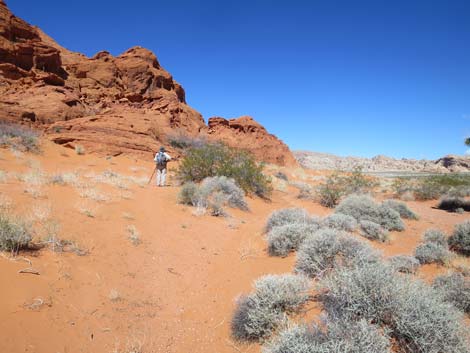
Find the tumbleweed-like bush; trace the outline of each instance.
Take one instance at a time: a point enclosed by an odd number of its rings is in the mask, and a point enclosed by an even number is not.
[[[456,225],[453,232],[449,238],[448,243],[451,249],[461,253],[465,255],[470,255],[470,221],[468,220]]]
[[[397,256],[390,257],[388,261],[390,266],[394,271],[411,274],[415,273],[419,267],[420,263],[419,260],[412,256],[404,255],[395,255]]]
[[[323,219],[322,226],[325,227],[340,230],[351,232],[357,228],[357,222],[355,218],[351,216],[338,213],[333,213]]]
[[[198,185],[192,182],[188,182],[184,184],[183,184],[178,195],[178,203],[195,206],[197,205],[197,201],[199,196],[199,189]]]
[[[449,274],[436,277],[433,283],[433,286],[435,289],[443,294],[444,300],[452,304],[460,310],[468,314],[470,313],[470,278],[465,276],[460,273],[455,272]]]
[[[404,224],[400,217],[399,213],[393,209],[383,204],[377,204],[370,196],[364,195],[351,195],[346,198],[336,207],[335,212],[352,216],[359,222],[364,220],[374,222],[380,225],[387,230],[395,230],[400,231],[404,230]]]
[[[435,243],[442,246],[447,247],[447,240],[446,236],[441,230],[435,229],[430,229],[426,230],[423,236],[423,241],[426,242]]]
[[[319,219],[315,217],[310,216],[306,209],[298,208],[286,208],[284,209],[276,210],[270,215],[268,219],[265,227],[265,231],[268,232],[274,227],[283,225],[296,223],[311,224],[319,224]]]
[[[426,242],[418,245],[415,250],[414,256],[418,259],[421,264],[428,264],[432,263],[445,264],[450,260],[451,254],[446,246],[441,245],[437,243],[431,242]]]
[[[292,223],[274,227],[267,233],[268,249],[268,253],[272,256],[287,256],[292,250],[297,250],[303,241],[314,233],[320,228],[316,223]]]
[[[32,239],[32,231],[29,226],[25,222],[6,213],[0,211],[0,251],[9,251],[16,254],[19,250],[27,248],[29,244]]]
[[[302,243],[297,253],[297,258],[295,266],[295,271],[311,277],[316,277],[333,269],[338,266],[349,266],[363,262],[376,262],[380,257],[379,253],[365,243],[354,238],[347,233],[332,229],[325,228],[318,231]]]
[[[417,214],[410,209],[404,202],[396,200],[390,199],[389,200],[385,200],[382,204],[398,212],[401,218],[408,219],[412,219],[416,220],[419,218]]]
[[[361,220],[359,223],[361,232],[360,233],[360,234],[369,239],[384,242],[388,240],[389,236],[388,232],[381,225],[376,223],[372,221],[365,220]]]

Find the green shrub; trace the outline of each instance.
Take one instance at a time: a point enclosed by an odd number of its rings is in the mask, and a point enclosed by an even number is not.
[[[192,147],[187,150],[178,170],[178,177],[185,182],[189,181],[198,182],[208,177],[223,176],[234,179],[239,186],[246,192],[255,194],[261,197],[269,197],[272,190],[270,179],[263,174],[263,164],[257,164],[252,156],[247,152],[231,148],[221,144],[206,144],[199,147]]]
[[[389,238],[389,234],[381,225],[376,223],[372,221],[364,220],[360,220],[359,225],[361,230],[360,234],[367,238],[371,240],[376,240],[382,242],[386,242]]]
[[[328,320],[320,326],[315,324],[310,327],[306,325],[296,325],[281,332],[278,338],[272,341],[268,346],[263,349],[263,353],[354,353],[391,353],[389,337],[379,327],[370,323],[365,320],[351,321]]]
[[[414,274],[417,270],[418,269],[420,264],[419,260],[412,256],[404,255],[395,255],[397,256],[390,257],[388,261],[390,266],[393,270],[393,271],[410,274]]]
[[[27,248],[29,244],[32,239],[32,232],[29,226],[23,221],[15,218],[7,214],[2,212],[0,215],[0,251],[10,251],[16,254],[19,250]]]
[[[275,227],[288,224],[293,224],[297,223],[306,224],[319,224],[319,219],[315,217],[310,216],[306,210],[302,208],[287,208],[283,209],[277,210],[270,215],[267,221],[265,228],[265,232],[268,232]]]
[[[464,221],[464,222],[455,226],[454,231],[447,241],[451,249],[466,255],[470,255],[470,221]]]
[[[379,253],[365,243],[354,238],[347,233],[332,229],[325,228],[318,231],[303,242],[298,251],[295,267],[295,271],[310,277],[317,277],[339,266],[350,266],[365,262],[376,262],[380,257]]]
[[[323,219],[322,225],[323,227],[352,232],[357,228],[357,220],[353,217],[348,215],[344,215],[340,213],[333,213]]]
[[[318,225],[314,223],[304,224],[306,223],[291,223],[272,228],[268,233],[267,237],[268,243],[268,253],[272,256],[287,256],[290,251],[297,250],[303,241],[319,229]]]
[[[444,300],[452,304],[460,310],[468,314],[470,313],[470,278],[466,277],[459,273],[452,273],[450,274],[444,275],[436,277],[433,283],[433,287],[438,291],[442,293]]]
[[[341,202],[335,210],[335,213],[339,213],[349,215],[353,217],[359,222],[364,220],[374,222],[380,225],[387,230],[395,230],[400,231],[404,230],[404,224],[398,212],[383,204],[377,204],[370,196],[364,195],[350,195]]]
[[[382,204],[387,207],[393,209],[398,212],[401,218],[408,219],[412,219],[417,220],[418,216],[403,202],[395,200],[385,200]]]
[[[0,122],[0,146],[9,146],[21,150],[36,153],[40,151],[39,139],[39,135],[34,131],[26,127],[17,124],[6,122]]]
[[[232,337],[238,341],[254,341],[269,337],[272,333],[285,319],[285,314],[298,310],[308,299],[309,283],[307,279],[301,276],[288,274],[286,275],[270,275],[264,276],[257,280],[254,285],[255,289],[254,293],[243,297],[237,302],[237,306],[231,321],[231,327]]]
[[[446,246],[443,246],[437,243],[430,242],[426,242],[417,246],[415,250],[415,256],[421,264],[428,264],[433,263],[444,264],[448,262],[450,258],[450,253]]]

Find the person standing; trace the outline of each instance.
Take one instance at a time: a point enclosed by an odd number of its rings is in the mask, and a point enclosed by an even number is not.
[[[162,146],[156,154],[154,160],[156,164],[156,174],[157,172],[156,181],[156,185],[162,187],[166,185],[167,164],[171,159],[170,155],[166,153],[165,148]]]

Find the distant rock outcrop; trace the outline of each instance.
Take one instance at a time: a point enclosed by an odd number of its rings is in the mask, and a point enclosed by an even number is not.
[[[245,148],[255,153],[261,160],[283,164],[296,164],[295,159],[287,146],[250,118],[235,119],[240,123],[229,125],[226,129],[216,125],[206,126],[201,114],[186,104],[185,91],[160,64],[153,52],[141,47],[134,47],[116,57],[105,51],[100,52],[91,58],[69,51],[56,43],[39,29],[30,25],[10,12],[4,1],[0,0],[0,119],[26,123],[45,130],[49,137],[55,142],[72,146],[80,143],[90,152],[99,152],[109,154],[132,153],[147,153],[155,150],[161,143],[165,143],[168,134],[176,129],[190,136],[209,133],[212,139],[219,138],[231,146]]]
[[[356,167],[360,167],[366,172],[425,172],[430,173],[453,172],[470,172],[470,157],[456,156],[447,156],[435,161],[430,160],[402,159],[396,159],[381,155],[372,158],[350,157],[342,157],[331,154],[314,152],[300,151],[293,151],[298,162],[305,168],[320,170],[334,170],[351,171]]]

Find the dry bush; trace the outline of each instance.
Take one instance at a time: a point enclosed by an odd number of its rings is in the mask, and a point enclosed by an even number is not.
[[[292,223],[274,227],[267,233],[268,249],[268,253],[272,256],[287,256],[292,251],[297,250],[304,240],[316,232],[319,228],[317,224]]]
[[[270,214],[265,227],[265,232],[269,232],[274,227],[283,225],[296,223],[307,224],[319,224],[320,220],[318,218],[310,216],[308,212],[304,209],[300,208],[287,208],[283,209],[277,210]]]
[[[447,240],[446,236],[442,231],[435,229],[430,229],[426,230],[423,236],[423,242],[428,243],[435,243],[442,246],[447,247]]]
[[[414,274],[417,270],[418,269],[420,264],[419,260],[412,256],[406,255],[395,255],[397,256],[390,257],[388,261],[389,264],[392,269],[397,272],[405,273],[410,274]]]
[[[134,246],[136,246],[140,244],[141,242],[140,234],[135,225],[128,225],[126,229],[128,238]]]
[[[452,212],[458,212],[460,209],[464,211],[470,211],[470,201],[466,200],[461,197],[457,197],[445,196],[440,199],[440,200],[437,206],[440,209]]]
[[[385,200],[382,204],[398,212],[401,218],[408,219],[412,219],[416,220],[419,218],[417,214],[412,211],[405,203],[400,201],[389,199],[390,200]]]
[[[352,232],[357,228],[357,220],[353,217],[348,215],[344,215],[340,213],[333,213],[323,219],[322,224],[323,227]]]
[[[443,246],[437,243],[431,242],[425,242],[417,246],[415,250],[414,256],[418,259],[421,264],[427,264],[431,263],[446,264],[450,261],[451,254],[446,246]]]
[[[34,131],[26,127],[19,125],[11,123],[5,122],[0,122],[0,146],[6,146],[16,150],[31,152],[36,153],[40,152],[39,135]]]
[[[455,251],[459,252],[465,255],[470,255],[470,221],[467,220],[460,224],[456,225],[453,232],[449,238],[448,243],[451,249]]]
[[[460,310],[470,315],[470,278],[465,276],[460,273],[451,273],[449,274],[436,277],[433,283],[433,287],[438,291],[442,293],[444,300],[452,304]]]
[[[19,250],[27,249],[32,239],[32,235],[33,233],[31,227],[28,223],[23,220],[6,213],[0,211],[0,251],[9,251],[14,254],[17,254]]]
[[[386,242],[389,238],[389,234],[386,229],[384,229],[381,225],[376,223],[372,221],[365,220],[361,220],[359,223],[360,229],[361,230],[360,234],[365,237],[371,240],[376,240],[382,242]]]

